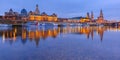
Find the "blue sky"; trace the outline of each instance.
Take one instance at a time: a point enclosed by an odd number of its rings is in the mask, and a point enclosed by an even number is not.
[[[29,11],[31,10],[34,11],[35,9],[35,5],[38,4],[39,4],[40,13],[41,12],[45,12],[50,15],[50,14],[54,13],[58,14],[58,17],[71,17],[82,16],[86,16],[86,13],[89,12],[93,11],[96,19],[99,15],[100,8],[101,10],[102,8],[105,18],[105,19],[114,20],[112,19],[119,20],[120,20],[120,0],[1,0],[0,3],[0,15],[3,15],[5,11],[8,11],[11,7],[14,11],[21,12],[19,11],[23,8],[26,8],[28,12]]]

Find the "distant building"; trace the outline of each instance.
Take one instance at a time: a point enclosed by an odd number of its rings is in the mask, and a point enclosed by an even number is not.
[[[67,22],[68,20],[68,18],[58,18],[58,22]]]
[[[23,9],[21,10],[20,19],[25,20],[27,20],[28,15],[27,10],[23,8]]]
[[[36,8],[34,14],[36,15],[40,15],[39,7],[37,3]]]
[[[82,17],[80,20],[81,23],[90,22],[90,19],[85,17]]]
[[[11,8],[9,11],[10,12],[5,12],[4,19],[11,20],[17,20],[19,17],[19,13],[18,12],[14,12]]]
[[[5,16],[0,16],[0,20],[2,20],[4,17]]]
[[[83,17],[71,17],[73,18],[68,18],[67,22],[78,23],[81,21],[79,20]]]
[[[91,19],[93,22],[94,18],[94,14],[95,13],[91,12]]]
[[[81,23],[90,22],[90,16],[88,12],[86,15],[86,17],[82,17],[80,20]]]
[[[100,15],[97,20],[96,22],[99,23],[103,23],[104,22],[104,18],[102,10],[100,10]]]
[[[90,18],[89,12],[87,12],[87,14],[86,18]]]
[[[37,21],[35,20],[40,21],[59,21],[56,19],[58,19],[56,14],[54,12],[52,15],[48,15],[44,12],[40,14],[40,11],[37,4],[36,7],[35,12],[30,11],[29,14],[29,20],[35,21],[33,20]]]
[[[28,16],[28,14],[26,9],[22,9],[21,12],[20,16]]]

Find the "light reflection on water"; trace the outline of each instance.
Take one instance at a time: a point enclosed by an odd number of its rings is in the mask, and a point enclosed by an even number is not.
[[[9,59],[16,60],[26,59],[31,60],[41,60],[39,59],[46,60],[67,60],[65,59],[72,60],[80,60],[78,59],[87,60],[99,60],[103,59],[107,60],[112,59],[120,59],[120,53],[119,55],[120,46],[119,48],[120,44],[118,43],[119,41],[120,43],[119,38],[120,33],[119,35],[120,28],[112,27],[107,27],[109,26],[103,27],[81,27],[77,26],[73,27],[68,26],[66,27],[9,27],[8,29],[8,27],[1,29],[0,30],[1,41],[0,42],[0,52],[3,54],[0,54],[0,60],[5,60]],[[11,56],[7,56],[8,54],[12,54]],[[20,55],[17,55],[18,54]],[[106,56],[103,56],[104,55]],[[113,57],[115,58],[112,58]]]

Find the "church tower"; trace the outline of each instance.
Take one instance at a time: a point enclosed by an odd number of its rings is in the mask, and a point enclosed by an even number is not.
[[[36,14],[34,15],[40,15],[39,7],[37,3],[36,8],[34,13]]]
[[[100,17],[99,15],[98,20],[104,20],[103,13],[101,9],[100,12]]]
[[[94,15],[92,11],[91,14],[91,20],[94,20]]]
[[[100,17],[103,18],[103,13],[101,9],[100,12]]]
[[[87,14],[86,18],[88,18],[89,20],[90,16],[88,11]]]
[[[104,18],[102,10],[100,10],[100,15],[97,20],[98,23],[104,23]]]

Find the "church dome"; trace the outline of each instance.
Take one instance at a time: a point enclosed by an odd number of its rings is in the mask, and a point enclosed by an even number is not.
[[[27,10],[26,9],[22,9],[21,11],[21,15],[22,15],[26,16],[27,14]]]
[[[27,14],[27,10],[26,9],[22,9],[21,12],[21,14]]]
[[[57,16],[54,12],[52,15],[52,16],[56,17]]]
[[[48,15],[44,12],[40,15],[45,16],[46,16]]]

